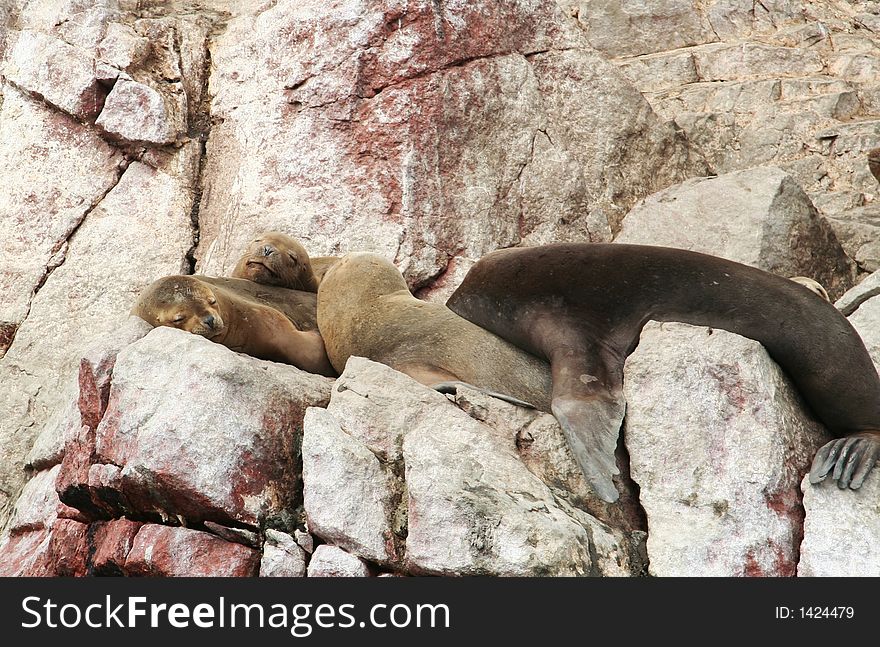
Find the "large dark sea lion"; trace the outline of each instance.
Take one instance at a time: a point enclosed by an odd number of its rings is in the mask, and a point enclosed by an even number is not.
[[[464,382],[489,391],[526,401],[543,410],[549,411],[551,382],[549,364],[540,359],[455,314],[443,305],[421,301],[413,296],[399,270],[391,263],[378,255],[366,253],[351,253],[335,263],[321,282],[318,294],[318,325],[333,367],[341,373],[349,356],[360,356],[386,364],[429,386],[450,382]]]
[[[154,326],[169,326],[197,334],[240,352],[262,359],[290,364],[307,371],[329,376],[336,376],[324,350],[323,340],[316,329],[316,294],[258,285],[246,280],[182,275],[162,277],[143,290],[131,312]]]
[[[880,377],[858,333],[831,304],[792,281],[732,261],[680,249],[620,244],[556,244],[538,247],[509,249],[492,252],[476,263],[446,304],[452,311],[550,363],[553,381],[551,406],[588,481],[602,498],[611,501],[618,497],[610,476],[618,472],[613,456],[625,407],[622,391],[624,361],[637,345],[642,327],[648,320],[673,321],[719,328],[759,341],[789,376],[816,415],[839,439],[824,446],[816,455],[809,478],[815,483],[831,474],[841,488],[858,489],[880,455]]]
[[[261,284],[316,293],[321,280],[328,269],[338,258],[331,256],[311,258],[303,245],[293,238],[280,232],[266,232],[249,243],[244,253],[235,266],[232,276],[236,278],[245,279]]]

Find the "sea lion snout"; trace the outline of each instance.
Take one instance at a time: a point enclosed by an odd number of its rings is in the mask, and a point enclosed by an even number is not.
[[[202,322],[208,329],[213,330],[215,329],[216,320],[214,316],[210,314],[202,318]]]
[[[276,251],[276,249],[270,245],[267,244],[262,247],[262,254],[267,257],[269,256]]]

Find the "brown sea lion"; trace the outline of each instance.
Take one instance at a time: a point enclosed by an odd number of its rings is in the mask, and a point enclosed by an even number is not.
[[[341,373],[349,357],[353,355],[384,363],[431,387],[443,383],[442,390],[450,383],[463,382],[477,386],[493,395],[502,394],[531,403],[539,409],[550,411],[550,366],[543,361],[456,315],[443,305],[421,301],[411,294],[403,277],[394,265],[378,255],[366,253],[351,253],[335,263],[325,276],[318,291],[318,325],[333,367]]]
[[[149,285],[140,295],[131,312],[153,325],[173,327],[200,335],[234,350],[262,359],[290,364],[307,371],[329,376],[336,376],[326,354],[321,336],[315,329],[315,294],[257,285],[245,280],[181,275],[162,277]]]
[[[337,257],[324,257],[310,258],[306,250],[296,239],[279,232],[266,232],[250,242],[244,253],[233,270],[232,277],[245,279],[261,284],[311,292],[315,293],[324,274]]]
[[[816,484],[830,473],[841,488],[858,489],[880,455],[880,377],[858,333],[832,305],[789,280],[732,261],[680,249],[622,244],[556,244],[537,247],[493,251],[475,264],[446,304],[452,311],[551,363],[553,385],[551,406],[588,481],[602,498],[611,501],[618,497],[610,477],[617,472],[613,455],[625,406],[622,394],[624,361],[638,343],[640,332],[647,320],[674,321],[723,329],[759,341],[789,376],[816,415],[839,439],[824,446],[815,456],[809,479]]]

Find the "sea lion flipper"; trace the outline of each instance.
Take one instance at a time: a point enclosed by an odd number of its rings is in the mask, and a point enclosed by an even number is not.
[[[535,405],[512,396],[476,386],[463,381],[455,380],[437,383],[430,386],[431,388],[441,393],[456,395],[458,387],[463,386],[470,388],[490,396],[524,408],[536,409]]]
[[[880,457],[880,432],[860,432],[847,437],[833,440],[820,448],[815,457],[808,477],[812,484],[817,484],[826,479],[829,473],[841,489],[859,489],[866,478]]]
[[[601,499],[608,502],[615,502],[619,496],[611,477],[619,473],[614,453],[616,449],[620,426],[625,412],[625,401],[621,398],[610,400],[599,398],[582,399],[560,396],[552,400],[552,411],[564,433],[573,454],[587,481]]]

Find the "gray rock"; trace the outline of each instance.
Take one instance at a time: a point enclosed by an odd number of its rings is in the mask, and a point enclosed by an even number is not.
[[[95,462],[121,466],[122,491],[129,503],[139,510],[154,510],[167,517],[179,516],[194,522],[209,520],[223,524],[233,522],[257,526],[272,518],[285,522],[297,494],[301,476],[290,467],[296,463],[304,409],[325,404],[331,381],[286,365],[263,361],[233,352],[202,337],[162,326],[123,350],[116,360],[108,409],[96,431]]]
[[[266,532],[266,540],[263,547],[263,553],[259,573],[259,577],[306,577],[306,552],[299,546],[294,538],[285,533],[269,529]]]
[[[335,385],[327,412],[310,411],[304,456],[306,503],[310,530],[319,536],[339,542],[352,552],[400,571],[446,575],[582,575],[600,573],[615,575],[631,572],[626,540],[590,515],[573,507],[528,469],[517,453],[517,431],[524,422],[512,420],[503,428],[502,414],[489,402],[480,403],[472,393],[463,411],[442,395],[381,364],[353,356]],[[574,469],[572,456],[565,454],[563,471]],[[472,416],[481,415],[496,426],[484,424]],[[540,415],[530,411],[526,418]]]
[[[371,575],[368,565],[361,559],[335,546],[325,544],[317,547],[309,562],[307,573],[308,577],[367,577]]]
[[[648,193],[705,169],[673,126],[657,118],[643,98],[614,67],[592,50],[578,29],[551,0],[497,3],[485,1],[437,5],[424,0],[407,4],[390,34],[386,32],[386,13],[353,0],[332,6],[313,0],[283,0],[265,11],[235,16],[212,48],[212,115],[218,123],[211,129],[201,214],[201,237],[197,254],[199,271],[220,275],[232,268],[245,242],[260,230],[281,229],[302,239],[315,256],[364,249],[395,260],[419,296],[441,299],[452,290],[461,265],[499,247],[562,240],[606,240],[631,204]],[[310,39],[289,35],[323,33],[320,44]],[[434,29],[439,23],[447,30],[440,40]]]
[[[849,290],[841,297],[837,301],[835,305],[845,316],[849,316],[863,303],[869,299],[880,294],[880,270],[866,277],[858,284]]]
[[[841,490],[832,482],[823,483],[813,487],[805,477],[802,484],[806,514],[797,575],[803,577],[823,576],[842,577],[880,577],[880,495],[880,472],[875,468],[858,491]]]
[[[144,84],[131,80],[122,79],[117,82],[107,97],[104,107],[95,123],[110,136],[131,142],[140,142],[156,145],[172,144],[183,134],[185,127],[184,114],[169,108],[163,95],[156,90]]]
[[[24,29],[16,35],[14,44],[8,45],[10,51],[3,67],[4,76],[22,90],[44,99],[48,103],[81,120],[93,118],[99,113],[104,102],[105,90],[98,84],[94,71],[95,67],[94,60],[87,52],[51,36]]]
[[[794,576],[803,515],[798,486],[817,449],[831,436],[806,413],[800,397],[760,344],[725,331],[678,324],[649,322],[644,328],[638,348],[626,361],[624,389],[628,405],[624,434],[630,455],[632,477],[640,486],[640,499],[647,515],[649,532],[647,543],[650,573],[659,576],[724,576],[759,575]]]
[[[310,531],[323,539],[373,562],[385,564],[397,558],[392,532],[392,520],[401,496],[400,489],[393,475],[363,443],[346,433],[332,415],[323,409],[309,408],[303,422],[303,488],[304,504]]]
[[[692,0],[667,0],[660,4],[636,0],[560,0],[560,5],[567,7],[585,31],[591,45],[598,50],[612,57],[629,56],[677,49],[715,41],[718,37],[712,31],[707,21],[703,18]]]
[[[873,297],[863,302],[848,318],[850,322],[859,333],[876,366],[880,369],[880,297]]]
[[[839,295],[852,284],[851,267],[830,228],[819,215],[809,198],[791,177],[776,167],[762,167],[711,178],[693,179],[650,196],[635,206],[625,218],[621,232],[614,242],[671,246],[720,256],[783,276],[808,276],[822,283],[832,295]]]

